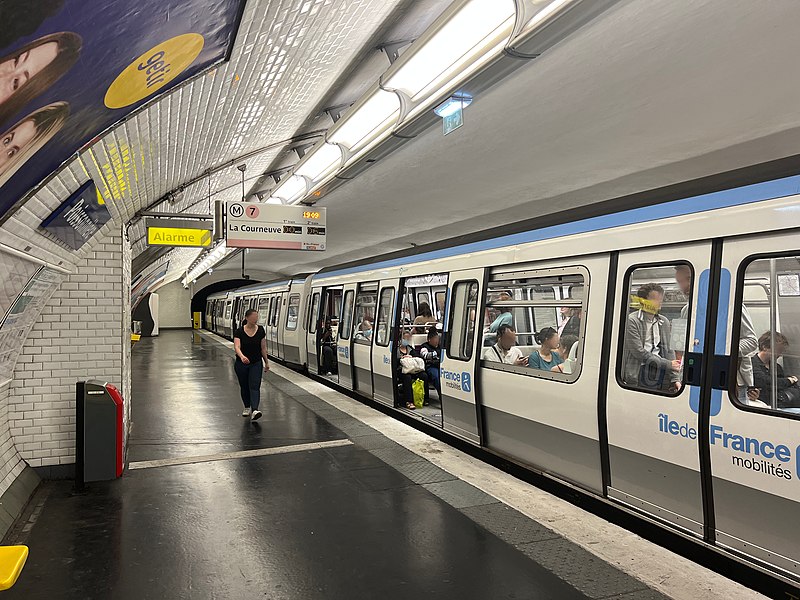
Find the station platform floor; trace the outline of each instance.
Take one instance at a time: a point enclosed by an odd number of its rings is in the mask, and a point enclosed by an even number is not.
[[[761,598],[758,594],[610,524],[327,387],[274,363],[262,386],[263,419],[254,423],[242,417],[231,344],[210,334],[181,330],[142,340],[133,351],[132,430],[128,447],[128,470],[119,481],[90,484],[82,494],[75,493],[72,482],[47,482],[40,487],[10,541],[28,544],[31,555],[16,586],[3,594],[4,600],[49,598],[334,600],[447,598],[460,599],[605,599],[636,600],[722,598]]]

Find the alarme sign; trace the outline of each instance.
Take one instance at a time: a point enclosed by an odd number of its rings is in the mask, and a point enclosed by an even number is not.
[[[326,247],[326,209],[301,206],[289,206],[258,203],[228,202],[225,207],[226,219],[226,243],[228,248],[245,248],[324,251]]]

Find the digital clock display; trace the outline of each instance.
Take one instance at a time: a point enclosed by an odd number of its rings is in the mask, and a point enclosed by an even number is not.
[[[308,219],[319,219],[320,217],[320,212],[304,211],[303,214],[303,218]]]

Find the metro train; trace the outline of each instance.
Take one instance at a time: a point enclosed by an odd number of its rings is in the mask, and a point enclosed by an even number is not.
[[[800,374],[800,182],[798,176],[716,192],[405,257],[324,270],[312,275],[208,296],[205,326],[228,338],[249,308],[257,309],[267,332],[269,354],[324,378],[335,386],[410,413],[400,399],[397,342],[403,331],[411,331],[416,347],[426,339],[425,330],[434,327],[441,331],[440,396],[430,381],[430,403],[411,413],[452,435],[589,494],[600,496],[630,512],[736,558],[795,586],[800,580],[800,394],[796,377]],[[558,354],[552,330],[567,339],[567,327],[575,333]],[[430,307],[430,323],[420,324],[422,303]],[[561,368],[531,368],[544,362]]]

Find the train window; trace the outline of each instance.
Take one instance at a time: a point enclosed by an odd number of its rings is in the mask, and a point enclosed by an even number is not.
[[[392,327],[393,303],[395,292],[395,288],[384,288],[381,292],[378,310],[378,317],[376,335],[376,344],[380,346],[384,347],[389,345],[391,328]]]
[[[678,395],[683,387],[682,355],[688,350],[688,319],[693,283],[693,271],[690,263],[676,262],[668,265],[642,265],[628,271],[625,280],[624,324],[621,330],[621,350],[618,354],[618,380],[623,387],[640,391],[665,395]]]
[[[353,341],[360,344],[371,344],[373,335],[375,316],[375,308],[377,288],[377,284],[374,283],[370,284],[362,284],[359,288],[356,298],[355,309],[355,318],[353,322]]]
[[[436,307],[435,305],[435,315],[437,319],[440,323],[443,322],[444,315],[446,302],[446,291],[435,292]]]
[[[225,311],[225,318],[228,319],[231,317],[232,304],[231,300],[226,302]]]
[[[449,358],[461,360],[468,360],[472,359],[475,331],[475,322],[477,310],[478,288],[477,281],[456,282],[453,289],[453,300],[451,304],[451,315],[449,329],[452,334],[449,346],[446,350]]]
[[[352,321],[354,293],[353,290],[349,290],[345,294],[342,307],[341,326],[339,329],[339,333],[341,338],[346,340],[350,338],[350,330]]]
[[[565,382],[574,382],[580,374],[582,362],[583,336],[587,296],[586,283],[589,274],[584,267],[567,267],[533,271],[510,271],[506,268],[497,269],[492,273],[486,293],[486,306],[482,336],[482,365],[489,368],[520,373],[525,375]]]
[[[300,300],[300,294],[293,294],[289,296],[288,303],[286,330],[295,331],[297,328]]]
[[[310,319],[309,326],[309,333],[315,333],[317,329],[317,325],[319,310],[319,306],[320,292],[314,292],[312,298],[312,302]]]
[[[800,278],[800,253],[788,256],[754,257],[745,262],[739,284],[738,297],[742,299],[737,322],[737,343],[730,351],[737,376],[731,383],[731,395],[738,405],[748,406],[778,414],[800,414]]]
[[[258,304],[259,320],[262,323],[266,323],[268,318],[269,312],[269,298],[264,296],[264,297],[259,298]]]
[[[278,321],[281,304],[282,297],[279,295],[275,297],[275,303],[271,314],[270,323],[269,323],[271,327],[278,327]]]

